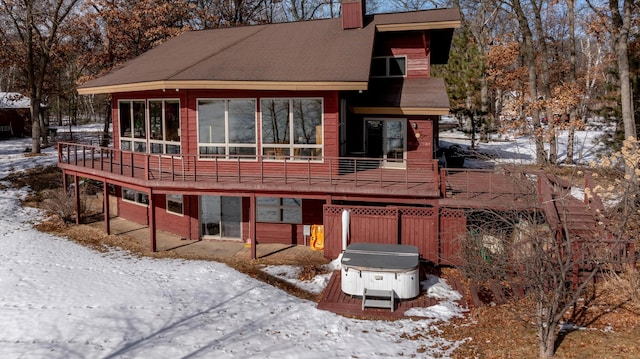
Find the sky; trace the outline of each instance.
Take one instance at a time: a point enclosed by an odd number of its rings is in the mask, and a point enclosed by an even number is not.
[[[31,225],[43,219],[44,214],[38,210],[21,206],[20,201],[29,189],[0,189],[0,316],[2,323],[0,334],[0,358],[7,358],[350,358],[391,358],[413,356],[420,358],[446,358],[465,341],[452,342],[433,334],[419,340],[408,339],[415,333],[430,330],[434,333],[452,319],[463,315],[467,311],[454,302],[461,297],[444,280],[431,276],[421,283],[423,290],[440,302],[432,307],[412,309],[407,315],[422,316],[422,320],[370,321],[345,318],[316,308],[316,303],[298,298],[216,262],[141,258],[115,248],[102,254],[65,239],[37,231]],[[0,140],[0,177],[40,164],[56,164],[54,148],[45,149],[43,156],[25,157],[23,152],[30,144],[30,139]],[[496,161],[532,161],[531,142],[526,138],[505,138],[500,141],[480,145],[482,150],[499,152],[504,158]],[[313,293],[321,292],[328,280],[326,275],[308,282],[295,280],[299,268],[291,266],[271,266],[263,270]],[[585,160],[593,156],[593,148],[599,146],[595,132],[580,132],[578,136],[578,151],[586,153]],[[443,133],[443,144],[469,144],[460,132]],[[338,263],[330,263],[330,269],[335,269]]]

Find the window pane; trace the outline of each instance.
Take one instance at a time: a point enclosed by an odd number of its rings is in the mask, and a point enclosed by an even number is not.
[[[295,135],[295,144],[322,144],[322,101],[319,99],[295,99],[293,103],[294,118],[293,119]]]
[[[255,121],[255,100],[229,100],[228,105],[228,116],[229,138],[229,143],[256,144]]]
[[[137,195],[137,202],[143,204],[148,205],[149,203],[149,199],[148,194],[138,192]]]
[[[282,204],[286,206],[297,206],[297,207],[301,206],[301,200],[298,198],[282,198]]]
[[[181,146],[179,145],[166,145],[166,153],[169,154],[180,154],[180,150]]]
[[[261,101],[262,125],[262,142],[266,144],[290,144],[289,123],[289,100],[266,99]]]
[[[180,140],[180,118],[179,113],[180,109],[178,101],[165,101],[165,117],[166,141],[179,142]]]
[[[121,141],[120,144],[120,149],[124,151],[131,151],[131,141]]]
[[[200,100],[198,103],[198,119],[199,143],[225,143],[225,102],[222,100]]]
[[[134,137],[137,138],[146,139],[146,130],[145,132],[146,124],[145,116],[146,118],[145,109],[145,101],[134,101],[133,104],[134,133]]]
[[[264,156],[268,159],[280,159],[284,157],[288,157],[290,154],[290,149],[288,148],[278,148],[264,147],[263,150],[263,156]]]
[[[274,197],[256,197],[256,203],[259,205],[278,205],[279,203],[279,199]]]
[[[120,137],[132,137],[131,124],[131,102],[119,102],[119,115]]]
[[[254,147],[229,147],[229,154],[232,155],[251,156],[255,156],[256,154],[256,148]]]
[[[282,210],[282,222],[285,223],[302,223],[302,216],[301,209],[299,208],[292,209],[288,208],[286,208]]]
[[[149,101],[149,123],[150,139],[157,140],[163,140],[164,138],[163,134],[162,115],[162,101]]]
[[[205,146],[201,146],[199,150],[200,155],[225,155],[225,147]]]
[[[134,140],[134,152],[146,152],[146,143],[144,142],[135,142]]]
[[[374,58],[372,59],[371,70],[371,76],[376,76],[378,77],[387,76],[387,71],[386,67],[387,62],[387,58]]]
[[[389,76],[404,76],[406,73],[406,58],[402,57],[397,57],[395,58],[389,58]]]
[[[183,214],[183,197],[182,195],[174,194],[167,194],[166,199],[167,197],[167,211],[180,214]]]
[[[137,200],[136,199],[136,195],[135,191],[123,188],[122,191],[122,198],[126,200],[133,201]]]
[[[151,143],[150,146],[151,153],[163,153],[163,145],[158,143]]]

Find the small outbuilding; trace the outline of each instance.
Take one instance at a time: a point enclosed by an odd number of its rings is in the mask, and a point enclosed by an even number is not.
[[[31,135],[31,128],[30,111],[31,99],[19,93],[13,92],[0,92],[0,138],[21,137]]]

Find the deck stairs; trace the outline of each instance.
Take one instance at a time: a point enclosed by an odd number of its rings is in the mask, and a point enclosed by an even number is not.
[[[395,308],[395,294],[393,290],[381,290],[364,288],[363,292],[362,301],[362,311],[369,307],[374,308],[388,308],[393,312]]]

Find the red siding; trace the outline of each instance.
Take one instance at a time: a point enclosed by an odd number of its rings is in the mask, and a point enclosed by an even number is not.
[[[174,214],[166,211],[166,195],[154,195],[154,202],[156,205],[156,225],[157,229],[166,231],[188,239],[198,239],[198,235],[197,231],[194,237],[191,231],[190,225],[191,217],[187,214],[189,214],[190,205],[188,196],[184,196],[183,208],[184,210],[184,215]]]
[[[440,264],[451,265],[456,265],[460,263],[459,246],[459,242],[462,237],[466,236],[466,216],[464,210],[442,209],[440,215],[440,248]]]
[[[433,131],[434,119],[429,119],[425,120],[424,117],[409,117],[407,123],[407,159],[411,160],[420,159],[434,159],[433,136]]]
[[[118,212],[122,218],[144,225],[148,225],[148,207],[138,204],[133,203],[128,201],[124,201],[120,196],[118,199]]]
[[[342,0],[342,23],[343,29],[347,29],[362,28],[364,23],[364,11],[363,7],[364,5],[363,1],[355,0]]]
[[[406,33],[381,33],[377,35],[374,53],[374,56],[407,56],[407,78],[430,78],[429,34],[426,32],[416,32]]]

